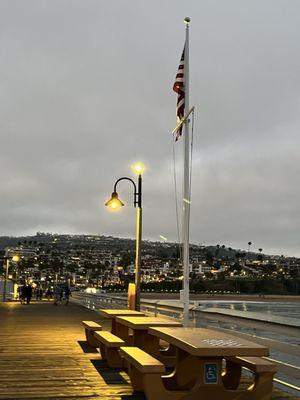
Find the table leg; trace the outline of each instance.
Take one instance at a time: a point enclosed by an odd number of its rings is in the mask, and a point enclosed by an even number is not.
[[[158,359],[168,367],[173,367],[175,363],[175,357],[166,355],[160,352],[159,338],[149,334],[147,330],[134,330],[133,345],[142,349],[154,357]]]
[[[159,338],[148,333],[144,335],[144,350],[151,355],[159,360],[167,367],[174,367],[175,363],[175,359],[176,353],[175,349],[172,345],[173,349],[173,351],[164,350],[160,350],[160,347]]]
[[[175,365],[175,369],[173,375],[173,383],[175,382],[176,386],[181,389],[191,389],[194,385],[198,378],[199,371],[201,368],[201,362],[198,358],[191,355],[183,350],[178,348],[176,352],[177,353]]]
[[[198,400],[204,398],[228,400],[232,399],[233,400],[235,396],[234,396],[229,392],[224,391],[221,377],[222,367],[222,358],[211,358],[195,357],[180,349],[177,349],[177,363],[173,378],[173,387],[163,382],[168,389],[175,390],[186,390],[187,392],[183,399],[190,400]]]
[[[114,334],[120,338],[124,340],[127,345],[130,345],[129,330],[130,329],[126,326],[116,321],[115,324],[115,332]]]
[[[238,388],[240,382],[241,374],[242,370],[241,365],[238,364],[230,361],[231,360],[226,360],[226,367],[224,375],[222,377],[223,384],[226,389],[230,389],[233,390]]]
[[[116,335],[116,320],[117,319],[113,318],[111,320],[111,333]]]
[[[147,333],[144,338],[144,350],[151,355],[156,358],[158,358],[160,357],[159,344],[159,338],[148,333]]]
[[[140,348],[146,351],[145,344],[147,341],[147,334],[148,336],[147,330],[134,330],[133,333],[133,346],[139,347]]]

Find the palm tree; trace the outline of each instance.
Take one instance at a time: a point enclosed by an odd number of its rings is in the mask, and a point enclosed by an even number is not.
[[[261,248],[258,249],[258,250],[260,253],[258,258],[260,261],[260,263],[263,259],[262,254],[261,254],[263,249]]]
[[[248,254],[250,252],[250,248],[252,244],[252,243],[250,240],[248,243]]]

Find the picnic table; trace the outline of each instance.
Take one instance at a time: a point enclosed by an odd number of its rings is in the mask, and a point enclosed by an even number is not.
[[[191,328],[181,327],[175,329],[171,327],[150,327],[148,330],[149,335],[154,337],[152,344],[156,338],[157,344],[159,339],[162,339],[173,345],[177,348],[193,356],[200,357],[215,357],[238,356],[268,356],[269,352],[268,348],[250,341],[225,333],[211,329],[205,328]]]
[[[260,357],[269,355],[268,348],[232,335],[206,328],[164,327],[152,327],[148,328],[147,352],[153,356],[160,359],[159,340],[164,340],[172,345],[176,350],[175,368],[172,373],[167,376],[151,376],[149,382],[144,388],[147,398],[166,399],[199,399],[209,396],[213,399],[245,399],[249,400],[256,399],[270,399],[272,391],[272,381],[275,370],[274,365]],[[239,359],[243,361],[242,357],[250,356],[244,359],[246,366],[257,363],[265,366],[256,370],[260,373],[255,377],[255,384],[247,390],[236,390],[239,384],[241,365],[237,364]],[[222,374],[222,361],[228,360],[225,373]]]
[[[134,317],[141,316],[145,316],[145,313],[139,311],[124,309],[100,309],[98,310],[101,315],[102,316],[106,318],[110,318],[112,323],[111,328],[111,332],[116,335],[116,325],[115,320],[117,316],[136,316]]]
[[[136,346],[147,351],[149,347],[148,342],[150,335],[148,335],[148,327],[182,327],[182,323],[171,319],[166,318],[154,317],[133,317],[129,316],[123,317],[117,316],[115,321],[116,323],[116,335],[125,341],[126,344]],[[132,336],[129,335],[129,330],[132,330]]]

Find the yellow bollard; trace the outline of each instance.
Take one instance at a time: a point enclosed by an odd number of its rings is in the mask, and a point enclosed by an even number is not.
[[[136,300],[136,288],[134,283],[129,283],[128,288],[128,309],[131,310],[135,310]]]

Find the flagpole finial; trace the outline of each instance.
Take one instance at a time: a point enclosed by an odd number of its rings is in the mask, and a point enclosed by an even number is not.
[[[187,17],[184,19],[185,24],[188,25],[189,25],[190,21],[190,19],[191,18]]]

